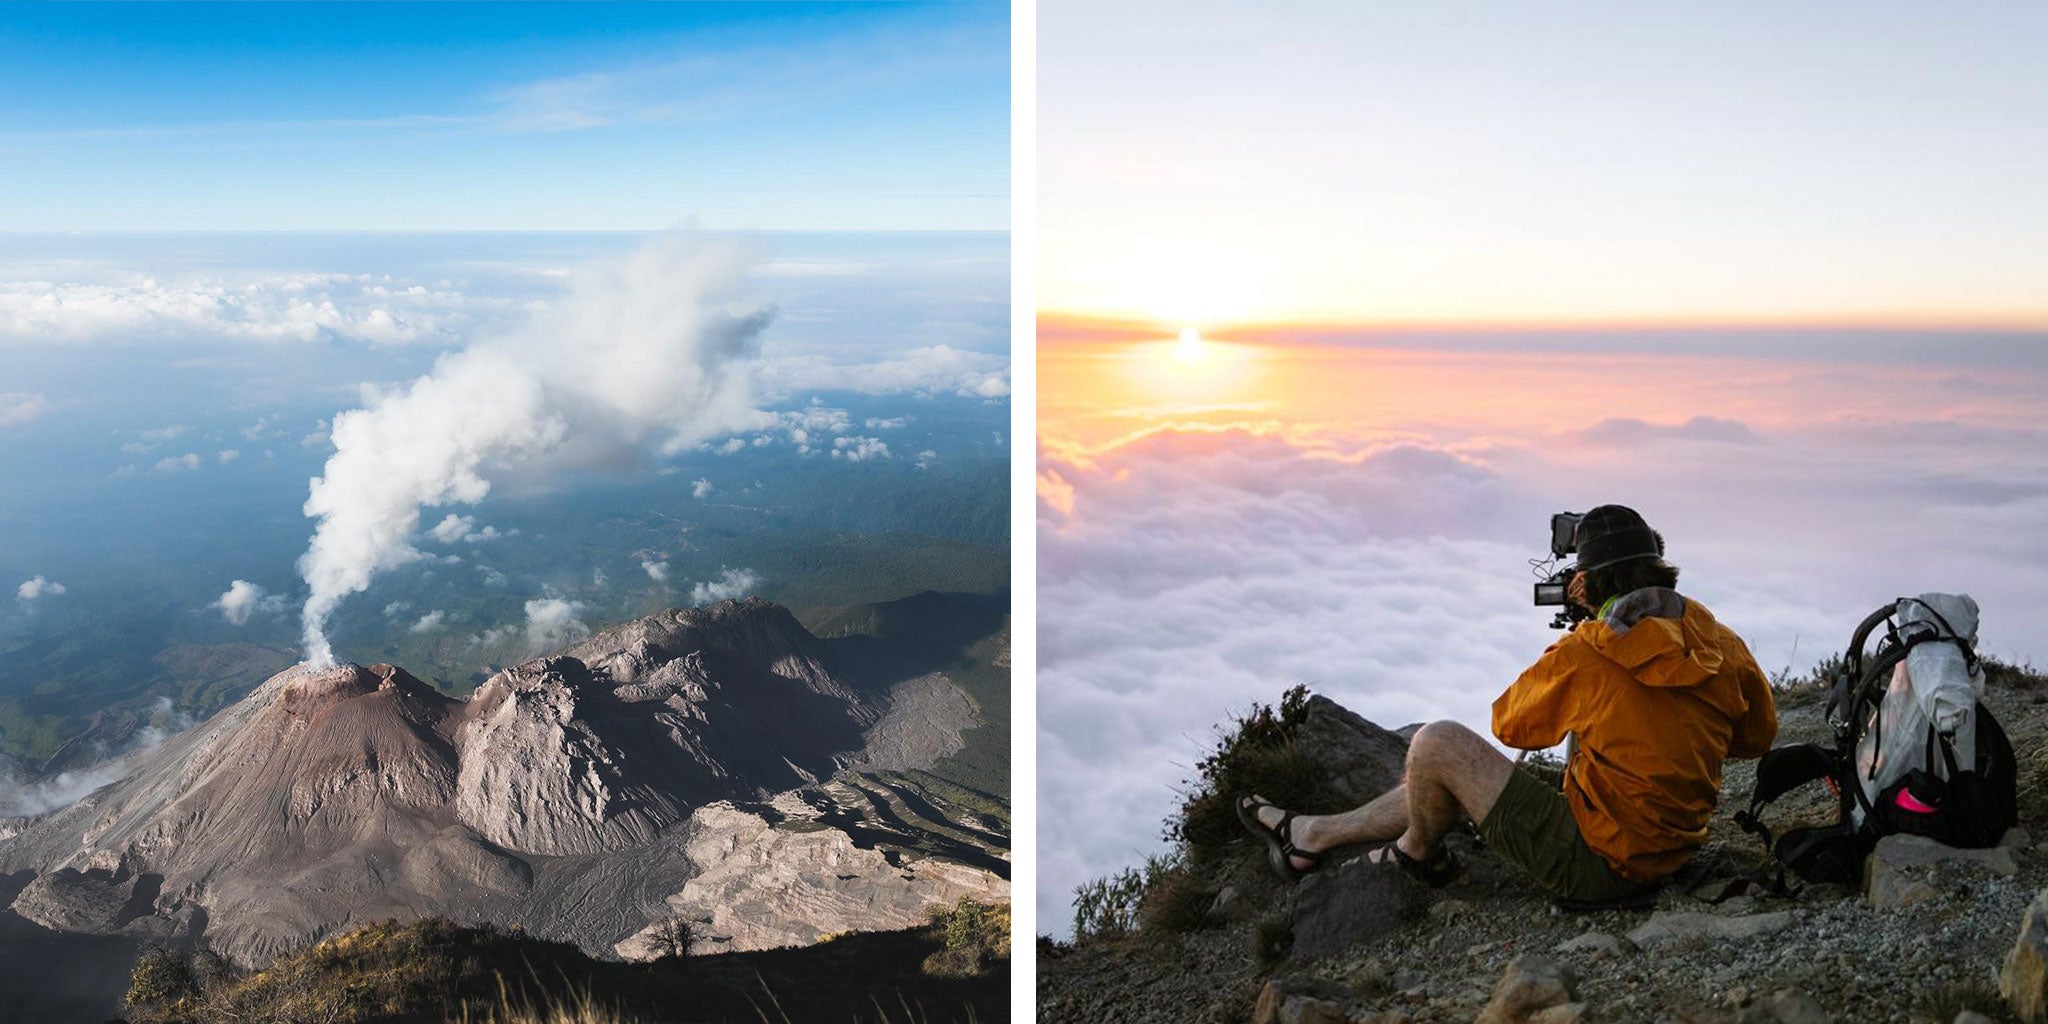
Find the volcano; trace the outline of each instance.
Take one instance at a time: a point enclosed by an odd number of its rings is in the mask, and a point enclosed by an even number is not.
[[[752,599],[662,613],[601,633],[562,652],[497,672],[465,700],[448,697],[394,665],[293,668],[270,678],[242,700],[135,760],[126,777],[61,810],[25,821],[0,846],[0,872],[34,874],[12,904],[16,914],[53,929],[205,944],[242,963],[262,963],[353,922],[430,916],[513,925],[609,956],[656,956],[647,936],[682,918],[703,950],[811,942],[823,934],[917,924],[925,906],[958,898],[1007,899],[1007,834],[921,777],[979,723],[976,702],[940,673],[873,672],[848,663],[780,606]]]

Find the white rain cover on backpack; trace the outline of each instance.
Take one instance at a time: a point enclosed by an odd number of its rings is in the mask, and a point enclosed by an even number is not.
[[[1895,669],[1880,708],[1859,741],[1857,752],[1858,779],[1872,804],[1879,793],[1909,771],[1926,765],[1930,728],[1950,735],[1959,767],[1975,765],[1975,707],[1985,688],[1981,665],[1973,671],[1960,646],[1947,642],[1924,642],[1912,647]],[[1979,614],[1977,603],[1967,595],[1930,593],[1899,600],[1896,617],[1901,638],[1929,631],[1942,636],[1959,636],[1975,647]],[[1937,748],[1934,772],[1944,778],[1948,773]]]

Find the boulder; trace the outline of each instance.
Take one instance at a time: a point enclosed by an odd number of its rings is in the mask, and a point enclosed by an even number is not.
[[[1403,779],[1408,742],[1402,736],[1382,728],[1326,698],[1316,694],[1307,700],[1305,717],[1294,733],[1296,746],[1318,764],[1328,766],[1332,774],[1327,786],[1338,796],[1354,804],[1362,804],[1394,787]]]
[[[2011,848],[1957,849],[1924,837],[1909,835],[1889,835],[1880,840],[1866,860],[1864,880],[1866,898],[1874,908],[1893,909],[1934,899],[1946,892],[1969,888],[1973,883],[1992,876],[2011,877],[2018,872]]]
[[[1420,913],[1427,900],[1424,889],[1391,866],[1373,863],[1359,856],[1308,875],[1300,884],[1292,924],[1291,960],[1306,961],[1331,955],[1399,928]]]
[[[1999,977],[1999,991],[2016,1016],[2027,1024],[2040,1024],[2048,1015],[2048,888],[2040,892],[2024,914],[2017,941],[2004,960]]]
[[[1788,910],[1768,913],[1731,916],[1691,912],[1658,912],[1642,925],[1630,932],[1626,938],[1638,947],[1648,949],[1692,942],[1715,942],[1748,940],[1775,933],[1792,925],[1792,914]]]
[[[1475,1024],[1562,1024],[1580,1019],[1583,1014],[1583,1004],[1577,1001],[1577,979],[1570,969],[1555,959],[1538,954],[1525,954],[1511,961],[1494,990],[1491,998],[1476,1019]]]

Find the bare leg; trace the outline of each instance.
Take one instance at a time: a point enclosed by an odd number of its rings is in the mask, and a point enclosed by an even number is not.
[[[1463,818],[1482,822],[1514,770],[1513,763],[1479,735],[1454,722],[1440,721],[1423,726],[1410,742],[1404,782],[1362,806],[1333,815],[1297,815],[1290,824],[1289,839],[1303,851],[1318,852],[1345,845],[1395,840],[1404,853],[1418,860],[1428,860],[1437,850],[1442,838]],[[1269,807],[1260,809],[1259,820],[1270,827],[1277,824],[1284,811]],[[1294,866],[1303,870],[1313,865],[1297,858]]]

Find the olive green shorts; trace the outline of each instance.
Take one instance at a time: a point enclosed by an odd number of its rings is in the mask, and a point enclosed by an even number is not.
[[[1653,888],[1622,877],[1585,843],[1563,793],[1519,768],[1514,771],[1479,829],[1486,845],[1504,859],[1524,870],[1554,897],[1581,902],[1610,902],[1640,895]]]

